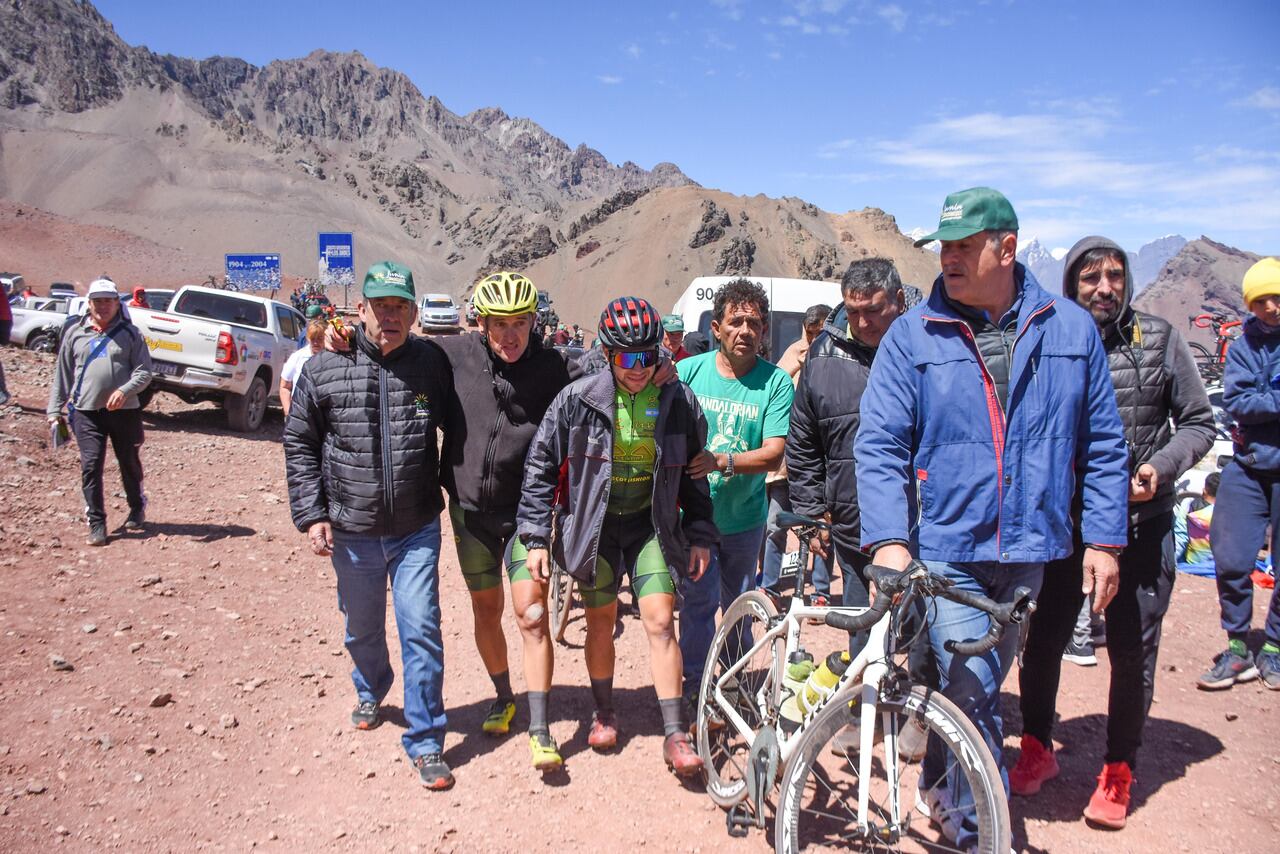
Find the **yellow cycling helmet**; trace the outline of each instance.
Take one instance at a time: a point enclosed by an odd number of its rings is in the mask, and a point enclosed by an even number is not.
[[[479,316],[513,316],[528,313],[536,313],[538,306],[538,292],[532,281],[522,274],[503,271],[492,274],[478,283],[472,301]]]

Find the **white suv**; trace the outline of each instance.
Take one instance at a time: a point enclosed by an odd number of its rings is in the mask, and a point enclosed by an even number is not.
[[[459,308],[451,296],[447,294],[434,293],[424,295],[421,299],[419,307],[419,321],[423,329],[428,331],[449,330],[456,330],[460,325],[460,315]]]

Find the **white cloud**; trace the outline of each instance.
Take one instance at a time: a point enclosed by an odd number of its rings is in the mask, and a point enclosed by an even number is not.
[[[721,10],[724,15],[730,19],[736,21],[741,19],[742,13],[743,0],[711,0],[711,5]]]
[[[1237,106],[1249,107],[1269,111],[1280,111],[1280,88],[1265,86],[1245,97],[1232,102]]]
[[[817,35],[822,32],[822,28],[815,24],[807,22],[802,25],[801,30],[804,35]]]
[[[624,47],[624,52],[633,59],[639,59],[642,54],[642,49],[637,43],[630,43]]]
[[[901,32],[905,29],[909,15],[906,11],[896,4],[889,5],[880,7],[877,11],[877,15],[883,20],[896,32]]]
[[[597,75],[597,79],[601,84],[610,85],[616,85],[623,82],[623,78],[613,75]]]
[[[775,50],[767,53],[766,55],[770,60],[777,61],[781,61],[783,58],[783,54],[779,51]]]

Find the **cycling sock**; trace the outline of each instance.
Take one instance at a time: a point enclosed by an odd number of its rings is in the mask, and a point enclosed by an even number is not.
[[[1267,640],[1263,645],[1260,652],[1267,653],[1280,653],[1280,644]]]
[[[665,699],[659,698],[658,701],[663,719],[664,737],[683,732],[686,728],[683,717],[683,699],[679,697]]]
[[[531,735],[541,734],[549,735],[549,728],[547,720],[548,692],[527,691],[530,718],[528,730]]]
[[[1228,649],[1234,654],[1242,657],[1247,654],[1247,646],[1244,638],[1232,637],[1229,640]]]
[[[591,690],[598,712],[613,712],[612,696],[613,686],[613,676],[600,679],[590,678]]]
[[[490,677],[495,687],[497,698],[503,700],[510,700],[514,699],[510,683],[510,679],[509,670],[505,670],[497,674],[490,674]]]

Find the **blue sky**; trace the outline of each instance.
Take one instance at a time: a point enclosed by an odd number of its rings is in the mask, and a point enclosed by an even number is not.
[[[1204,235],[1257,252],[1280,254],[1280,2],[1095,2],[838,0],[564,3],[224,0],[212,4],[150,0],[98,0],[97,6],[127,42],[185,57],[238,56],[259,65],[320,49],[360,51],[379,65],[398,69],[457,114],[492,105],[535,121],[573,146],[583,141],[615,162],[674,162],[698,183],[736,193],[799,196],[833,212],[877,206],[895,215],[902,230],[934,226],[946,193],[982,183],[1004,190],[1019,212],[1023,235],[1064,247],[1086,233],[1103,233],[1132,248],[1163,234]]]

